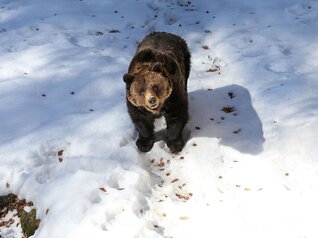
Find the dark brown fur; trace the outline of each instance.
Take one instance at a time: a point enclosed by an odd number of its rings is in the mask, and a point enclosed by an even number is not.
[[[184,145],[182,134],[184,127],[188,120],[188,108],[187,81],[190,70],[190,54],[185,41],[178,36],[169,33],[161,32],[154,32],[149,35],[139,44],[136,52],[129,66],[128,73],[123,76],[126,86],[127,105],[129,114],[136,128],[139,133],[139,137],[136,143],[138,147],[141,151],[146,152],[152,148],[154,141],[154,120],[159,117],[164,116],[167,124],[167,129],[166,142],[171,151],[175,153],[181,151]]]

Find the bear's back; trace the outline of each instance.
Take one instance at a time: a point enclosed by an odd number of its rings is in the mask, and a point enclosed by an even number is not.
[[[172,51],[170,52],[176,53],[180,51],[183,51],[186,46],[184,40],[178,36],[174,35],[170,33],[162,32],[154,32],[145,37],[145,38],[138,46],[138,51],[139,51],[146,48],[150,48],[165,52],[168,51]]]
[[[146,49],[150,49],[157,50],[164,53],[173,55],[179,63],[181,67],[181,71],[183,71],[186,81],[188,77],[190,69],[190,54],[186,42],[180,37],[176,35],[170,33],[162,32],[153,32],[144,38],[144,39],[138,46],[136,53]]]

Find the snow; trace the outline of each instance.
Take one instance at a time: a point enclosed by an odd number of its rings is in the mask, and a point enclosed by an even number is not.
[[[1,228],[1,235],[5,237],[16,238],[23,238],[22,234],[22,230],[19,219],[18,220],[17,212],[16,210],[8,212],[6,215],[2,220],[2,222],[12,223],[12,226],[7,227],[3,226]]]
[[[148,237],[165,237],[184,238],[203,237],[318,238],[315,216],[318,212],[318,150],[317,145],[318,121],[318,0],[253,1],[217,0],[212,1],[154,0],[118,1],[56,0],[52,1],[30,0],[0,0],[0,194],[14,193],[34,203],[41,224],[33,237]],[[190,120],[185,131],[187,143],[179,155],[172,155],[162,139],[164,122],[157,122],[157,142],[149,153],[140,153],[134,144],[137,136],[126,110],[125,87],[122,78],[135,51],[137,42],[153,30],[172,32],[186,39],[192,54],[192,66],[189,83]],[[0,229],[0,237],[18,237],[20,231]],[[223,108],[233,108],[231,112],[224,112]],[[207,72],[210,68],[219,69],[215,72]]]

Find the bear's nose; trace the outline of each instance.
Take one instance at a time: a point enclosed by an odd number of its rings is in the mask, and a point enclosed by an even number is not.
[[[152,105],[156,104],[156,98],[155,97],[151,97],[148,99],[148,103]]]

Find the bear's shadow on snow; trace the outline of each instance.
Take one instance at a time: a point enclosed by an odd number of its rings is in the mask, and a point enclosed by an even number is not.
[[[264,140],[263,133],[262,124],[260,119],[252,105],[251,98],[248,90],[241,86],[235,85],[232,85],[212,90],[200,90],[189,92],[189,109],[190,119],[186,129],[191,131],[188,140],[199,137],[218,138],[221,145],[230,147],[243,153],[254,154],[262,153]]]

